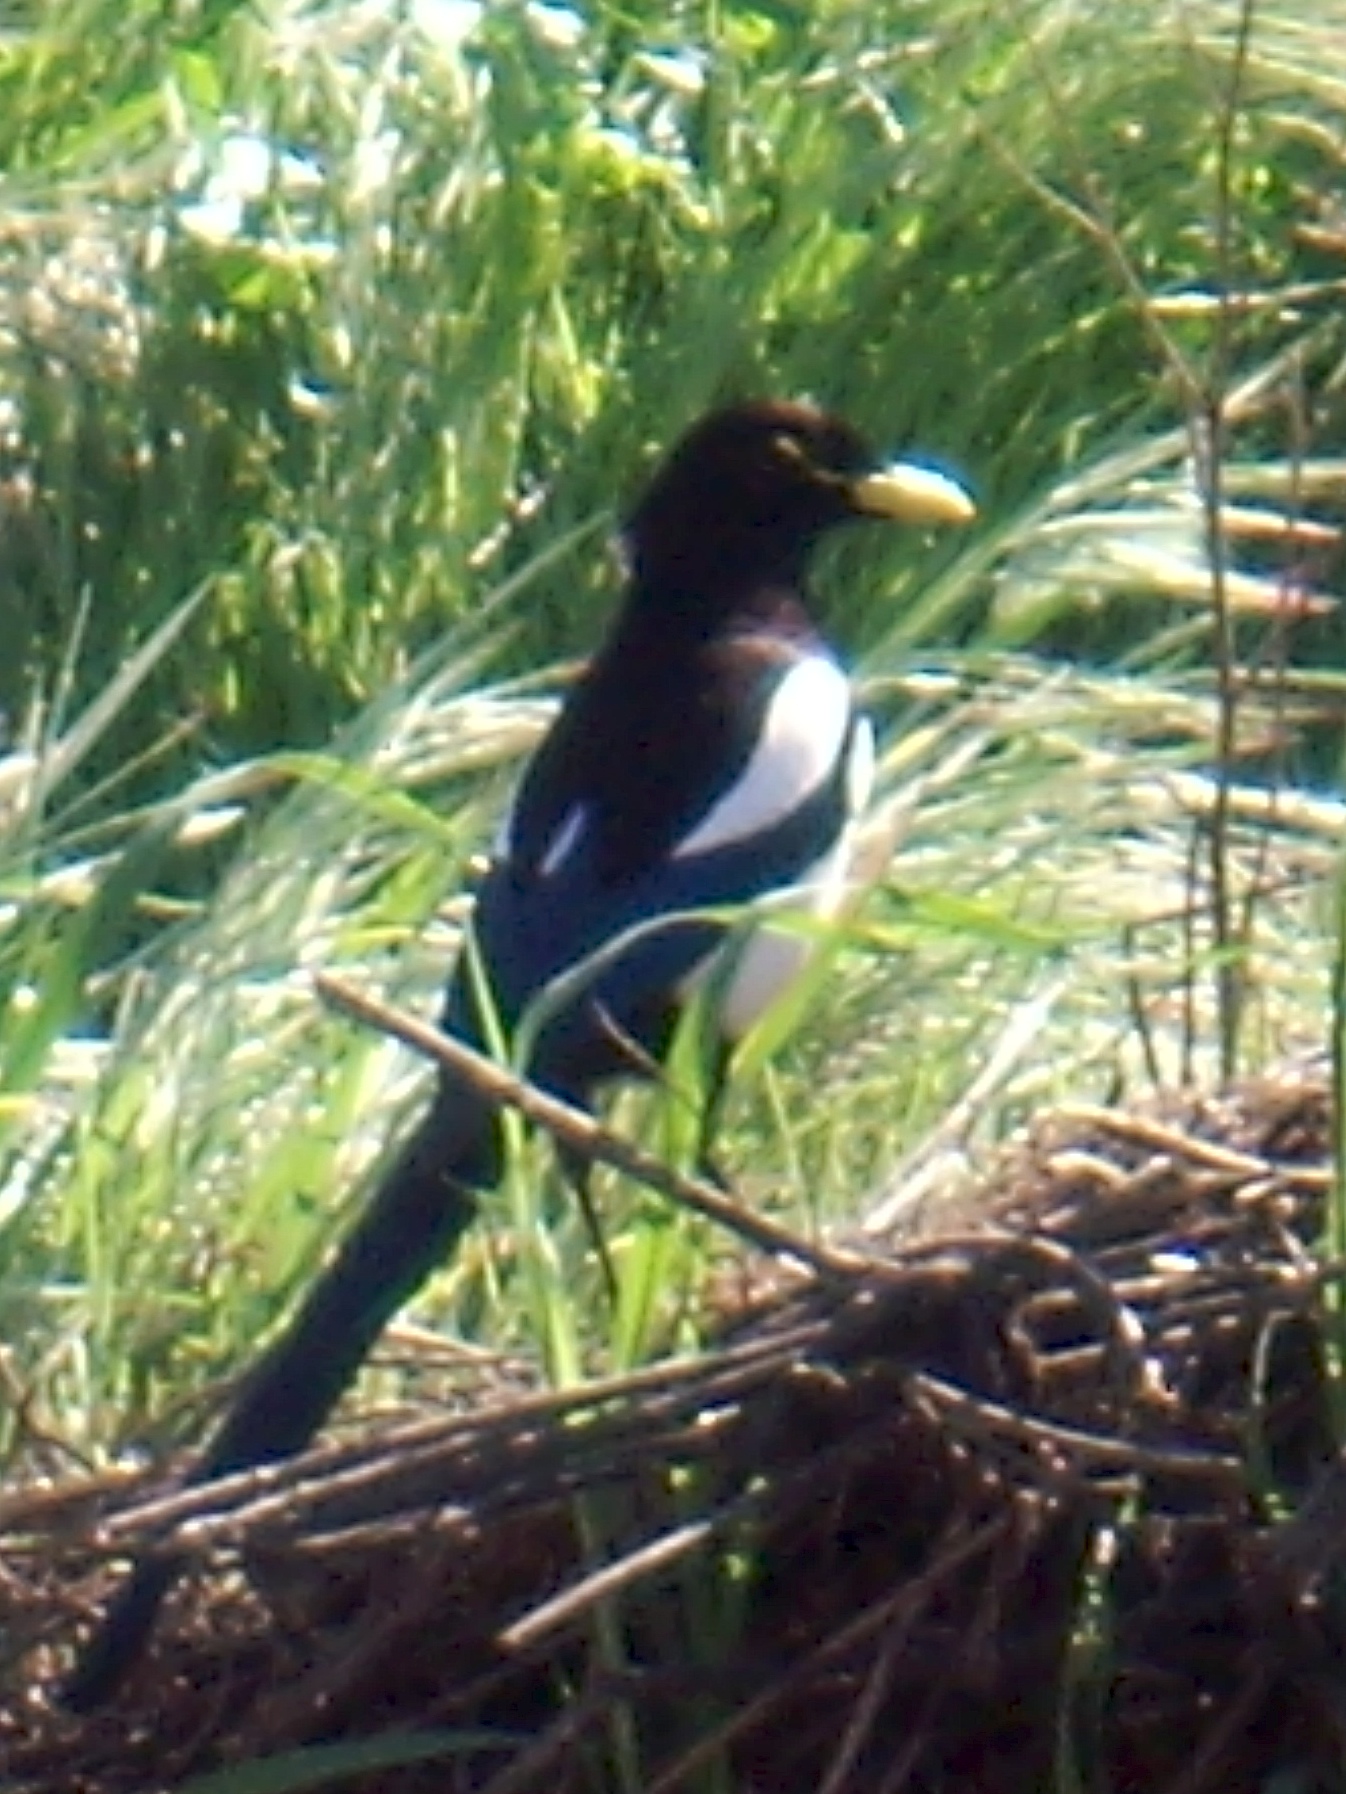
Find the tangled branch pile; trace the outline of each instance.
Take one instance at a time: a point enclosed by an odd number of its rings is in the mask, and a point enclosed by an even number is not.
[[[1278,1771],[1298,1790],[1340,1785],[1346,1742],[1340,1684],[1346,1641],[1340,1585],[1346,1537],[1326,1372],[1332,1269],[1314,1256],[1329,1180],[1329,1089],[1306,1073],[1141,1113],[1082,1112],[1045,1123],[965,1201],[966,1228],[937,1227],[850,1273],[796,1278],[736,1317],[713,1353],[565,1395],[516,1396],[312,1452],[293,1464],[170,1497],[89,1482],[15,1492],[3,1505],[0,1613],[9,1660],[0,1723],[6,1789],[72,1794],[177,1786],[191,1771],[320,1742],[366,1739],[382,1767],[341,1775],[342,1789],[548,1794],[637,1787],[649,1794],[722,1786],[780,1794],[884,1794],[952,1787],[984,1794],[1071,1785],[1190,1794],[1262,1789]],[[199,1568],[115,1712],[79,1725],[51,1709],[41,1692],[71,1634],[112,1586],[114,1554],[150,1547],[170,1532]]]

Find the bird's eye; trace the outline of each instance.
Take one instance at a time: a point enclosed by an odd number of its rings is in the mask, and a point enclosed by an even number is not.
[[[813,464],[805,448],[798,438],[786,432],[780,432],[771,437],[771,450],[779,461],[810,473],[814,471]]]
[[[785,432],[779,432],[771,438],[771,448],[778,467],[784,465],[815,487],[827,489],[845,487],[845,476],[820,463],[798,437]]]

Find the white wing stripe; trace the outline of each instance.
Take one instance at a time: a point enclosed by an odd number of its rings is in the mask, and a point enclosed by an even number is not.
[[[546,879],[558,872],[583,833],[587,813],[583,805],[577,803],[567,813],[553,835],[538,865],[539,874]]]
[[[583,804],[575,804],[566,813],[552,835],[538,864],[540,876],[548,877],[557,872],[576,845],[583,830],[587,814]],[[492,849],[492,859],[496,862],[507,862],[513,857],[516,845],[513,838],[516,809],[512,804],[497,830]]]
[[[829,659],[816,654],[800,661],[783,676],[767,707],[761,734],[739,779],[717,801],[673,851],[674,860],[697,856],[765,833],[784,820],[833,776],[850,726],[853,700],[849,681],[839,666]]]

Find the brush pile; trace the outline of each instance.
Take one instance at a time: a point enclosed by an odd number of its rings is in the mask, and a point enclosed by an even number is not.
[[[286,1466],[181,1496],[148,1479],[66,1482],[10,1492],[0,1512],[0,1781],[11,1794],[142,1794],[230,1764],[315,1746],[304,1785],[383,1794],[584,1794],[731,1789],[758,1794],[1007,1794],[1081,1786],[1171,1794],[1340,1788],[1346,1753],[1346,1488],[1328,1406],[1334,1267],[1317,1255],[1331,1173],[1327,1080],[1308,1072],[1138,1111],[1083,1111],[1045,1121],[949,1210],[880,1254],[871,1238],[853,1269],[775,1278],[704,1356],[561,1395],[485,1389],[466,1411],[348,1437]],[[70,1639],[113,1587],[118,1559],[170,1536],[197,1564],[116,1709],[79,1723],[53,1710],[44,1695]]]

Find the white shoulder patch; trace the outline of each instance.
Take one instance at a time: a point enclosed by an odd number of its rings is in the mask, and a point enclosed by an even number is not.
[[[853,699],[849,680],[837,663],[819,654],[800,660],[784,675],[771,698],[758,740],[737,781],[717,801],[673,851],[675,860],[702,854],[763,834],[785,819],[834,775],[850,726]],[[855,784],[855,750],[847,785]],[[853,748],[860,748],[858,729]]]

